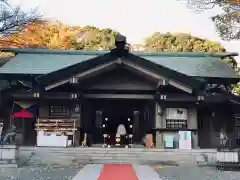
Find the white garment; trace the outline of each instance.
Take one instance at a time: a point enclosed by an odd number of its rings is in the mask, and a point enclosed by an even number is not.
[[[221,140],[225,139],[225,136],[223,132],[220,132],[220,138]]]
[[[120,136],[126,135],[126,129],[124,125],[122,124],[120,124],[117,129],[117,135],[122,135]]]
[[[228,138],[225,132],[220,132],[220,139],[223,139],[221,140],[226,139]]]

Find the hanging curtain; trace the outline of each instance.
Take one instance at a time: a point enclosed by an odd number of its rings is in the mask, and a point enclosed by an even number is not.
[[[34,118],[36,115],[36,103],[22,102],[14,102],[12,116],[12,118]]]

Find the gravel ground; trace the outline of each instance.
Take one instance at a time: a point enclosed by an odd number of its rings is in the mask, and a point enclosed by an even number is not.
[[[235,171],[218,171],[214,168],[208,167],[183,167],[179,166],[181,167],[172,167],[160,168],[156,170],[156,171],[162,179],[163,180],[240,180],[240,170],[239,172]]]
[[[80,170],[85,165],[78,165],[66,167],[60,166],[43,165],[45,166],[26,166],[19,168],[1,168],[0,171],[0,179],[3,180],[71,180]]]

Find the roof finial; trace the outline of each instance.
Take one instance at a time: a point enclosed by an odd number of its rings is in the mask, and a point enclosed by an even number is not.
[[[126,44],[126,36],[120,35],[122,34],[117,34],[115,38],[115,44],[117,49],[124,49]]]

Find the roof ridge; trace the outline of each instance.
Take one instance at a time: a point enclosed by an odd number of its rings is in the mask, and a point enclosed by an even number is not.
[[[226,52],[220,53],[222,52],[217,53],[205,52],[131,52],[134,54],[138,56],[159,56],[176,57],[224,57],[233,56],[237,56],[240,54],[233,52]]]
[[[101,55],[111,52],[109,51],[102,51],[84,50],[63,50],[40,48],[5,48],[1,49],[1,52],[10,52],[18,54],[53,54],[70,55]]]
[[[1,52],[10,52],[18,54],[18,53],[23,54],[53,54],[72,55],[102,55],[110,52],[111,51],[95,50],[97,51],[89,50],[58,50],[54,49],[38,48],[5,48],[1,49]],[[138,56],[158,56],[177,57],[221,57],[238,56],[239,54],[235,52],[224,52],[220,53],[202,52],[129,52],[131,53]]]

